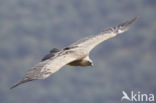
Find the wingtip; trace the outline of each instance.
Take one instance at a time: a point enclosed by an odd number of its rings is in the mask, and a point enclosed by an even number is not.
[[[10,87],[10,89],[12,89],[18,86],[24,82],[22,81],[19,82]]]
[[[134,17],[134,18],[130,20],[128,24],[132,24],[134,22],[138,19],[138,16]]]
[[[22,84],[33,80],[34,79],[27,78],[25,78],[23,79],[17,83],[10,87],[10,89],[12,89]]]
[[[19,84],[18,83],[14,85],[9,88],[10,90],[18,86],[19,85],[21,84]]]
[[[132,19],[125,22],[119,25],[122,26],[127,27],[133,23],[137,20],[138,16],[137,16]]]
[[[138,16],[137,16],[132,19],[122,23],[117,26],[118,29],[116,31],[117,34],[120,34],[128,30],[129,26],[137,20]]]

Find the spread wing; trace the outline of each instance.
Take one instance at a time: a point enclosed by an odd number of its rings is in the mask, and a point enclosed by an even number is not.
[[[86,53],[88,53],[96,46],[106,40],[114,37],[118,34],[120,34],[124,32],[128,29],[129,25],[133,23],[137,18],[136,16],[135,18],[134,18],[130,20],[120,24],[114,27],[111,27],[106,29],[101,33],[97,35],[88,37],[85,38],[76,42],[67,48],[73,47],[77,47],[82,48],[84,49]]]
[[[88,37],[81,40],[73,44],[72,45],[65,48],[58,52],[53,56],[53,54],[50,58],[48,55],[48,59],[44,59],[46,60],[40,62],[27,72],[23,79],[19,82],[11,87],[10,89],[11,89],[23,83],[34,80],[40,79],[44,79],[48,77],[52,74],[56,72],[60,69],[65,65],[73,61],[81,58],[81,56],[87,55],[95,46],[106,40],[116,36],[118,34],[122,33],[128,29],[129,25],[133,23],[137,18],[136,16],[134,19],[127,21],[115,27],[111,27],[107,29],[103,30],[105,31],[99,34],[100,35],[92,36]],[[73,51],[74,50],[76,51]]]
[[[73,51],[61,51],[57,53],[57,55],[47,60],[43,61],[40,62],[31,69],[29,70],[28,71],[22,80],[16,84],[11,87],[10,89],[14,88],[19,85],[29,81],[40,79],[44,79],[48,77],[52,74],[56,72],[62,68],[60,67],[62,67],[67,64],[75,60],[77,57],[75,56]]]

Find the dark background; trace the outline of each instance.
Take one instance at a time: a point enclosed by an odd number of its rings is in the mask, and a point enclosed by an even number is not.
[[[0,0],[0,102],[3,103],[120,103],[123,90],[130,94],[130,91],[139,91],[142,93],[151,93],[156,94],[156,0]],[[104,30],[104,28],[113,26],[136,16],[140,18],[131,27],[128,31],[112,39],[105,42],[94,49],[91,53],[91,58],[93,59],[95,66],[93,67],[73,67],[65,66],[58,72],[54,74],[46,80],[27,83],[9,91],[9,87],[22,78],[28,69],[40,61],[43,56],[48,53],[50,49],[56,47],[60,49],[82,38],[90,35],[97,34]]]

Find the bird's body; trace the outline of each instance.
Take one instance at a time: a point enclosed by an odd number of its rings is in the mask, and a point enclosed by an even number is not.
[[[92,49],[99,44],[106,40],[116,36],[118,34],[122,33],[128,29],[129,25],[133,23],[137,18],[136,16],[135,18],[129,21],[127,21],[119,25],[105,29],[104,32],[101,33],[97,35],[87,37],[76,42],[71,45],[60,50],[56,49],[52,49],[50,53],[43,58],[41,62],[40,62],[29,70],[28,71],[21,81],[11,87],[11,89],[23,83],[34,80],[43,79],[47,78],[48,77],[52,74],[56,72],[61,69],[64,65],[77,66],[92,66],[93,64],[92,60],[89,58],[89,54]]]
[[[90,56],[83,56],[85,57],[81,58],[78,60],[73,61],[67,64],[67,65],[74,66],[84,66],[82,67],[89,66],[93,66],[92,60],[88,57]]]

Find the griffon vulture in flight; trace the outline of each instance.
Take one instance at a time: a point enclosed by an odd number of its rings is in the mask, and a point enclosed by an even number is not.
[[[75,66],[84,66],[82,67],[88,66],[92,66],[93,64],[92,60],[89,58],[89,54],[92,49],[96,46],[104,41],[114,37],[119,34],[123,33],[124,32],[128,29],[129,25],[133,23],[137,18],[136,16],[135,18],[120,24],[114,27],[111,27],[106,29],[102,32],[100,34],[87,37],[80,40],[60,50],[59,50],[55,48],[51,50],[49,54],[44,57],[39,63],[30,69],[28,71],[23,78],[23,79],[16,84],[11,87],[10,89],[14,88],[19,85],[27,82],[35,80],[44,79],[48,77],[59,70],[64,66],[66,65]]]

